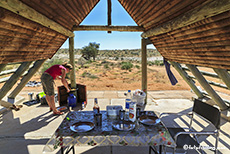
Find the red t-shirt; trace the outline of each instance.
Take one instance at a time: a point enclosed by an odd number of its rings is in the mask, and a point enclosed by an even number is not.
[[[54,80],[55,79],[56,79],[57,76],[61,76],[62,72],[61,70],[63,69],[66,70],[66,68],[64,66],[60,65],[54,65],[52,66],[45,71],[46,72],[52,76]]]

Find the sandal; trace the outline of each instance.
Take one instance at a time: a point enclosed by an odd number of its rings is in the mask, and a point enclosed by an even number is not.
[[[14,104],[9,108],[12,109],[16,111],[20,110],[20,108],[24,107],[21,105],[14,105]]]

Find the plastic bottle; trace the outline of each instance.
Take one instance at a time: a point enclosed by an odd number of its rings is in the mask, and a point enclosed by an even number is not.
[[[94,101],[94,105],[93,110],[94,114],[96,114],[100,113],[100,107],[99,107],[97,98],[95,98]]]
[[[72,108],[76,107],[76,96],[74,94],[70,93],[67,99],[68,107],[72,107]]]
[[[133,98],[130,104],[129,105],[129,120],[133,122],[136,121],[136,99]]]
[[[129,105],[131,102],[132,97],[131,92],[131,90],[128,90],[128,92],[126,96],[125,103],[125,119],[128,119],[129,115]]]

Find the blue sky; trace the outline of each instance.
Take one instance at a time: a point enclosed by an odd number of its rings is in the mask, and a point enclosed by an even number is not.
[[[109,49],[140,49],[141,47],[141,32],[113,32],[110,34],[105,31],[75,31],[74,46],[74,48],[81,48],[88,45],[90,41],[91,42],[95,42],[100,44],[100,50]],[[100,0],[100,1],[83,21],[80,25],[107,25],[107,0]],[[116,25],[125,26],[135,25],[136,27],[136,23],[133,20],[117,0],[112,0],[112,25]],[[62,46],[61,48],[68,48],[68,39]],[[154,48],[154,46],[149,44],[148,48]]]

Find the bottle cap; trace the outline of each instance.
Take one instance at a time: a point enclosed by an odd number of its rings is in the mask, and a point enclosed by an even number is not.
[[[128,92],[131,92],[131,90],[128,90]]]

